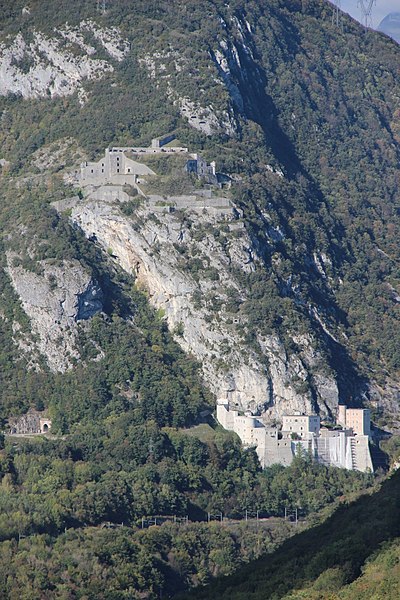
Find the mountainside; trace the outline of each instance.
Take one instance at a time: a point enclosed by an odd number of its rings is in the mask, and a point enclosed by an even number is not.
[[[36,196],[40,187],[41,210],[48,212],[48,227],[56,227],[50,203],[77,192],[63,183],[59,175],[85,156],[100,158],[106,145],[148,144],[151,137],[173,129],[182,144],[217,162],[217,169],[234,178],[230,195],[240,217],[237,225],[224,224],[216,217],[202,217],[183,204],[182,216],[152,216],[152,209],[125,216],[114,202],[85,202],[65,217],[95,238],[130,275],[137,275],[132,261],[140,260],[140,284],[148,291],[151,303],[164,314],[179,344],[201,361],[207,383],[216,396],[229,396],[236,405],[276,417],[286,410],[316,411],[329,418],[335,411],[339,399],[357,403],[365,401],[392,420],[398,406],[398,318],[399,308],[397,231],[398,227],[398,52],[389,41],[376,35],[366,36],[356,24],[346,19],[343,32],[334,28],[329,21],[329,5],[318,2],[286,4],[278,1],[271,3],[207,3],[205,7],[137,2],[133,20],[129,3],[110,2],[104,15],[96,10],[96,3],[82,3],[74,13],[46,2],[3,6],[1,116],[3,194],[9,215],[3,222],[3,243],[9,263],[45,260],[36,275],[62,288],[64,265],[57,256],[53,274],[44,255],[55,258],[47,229],[38,230],[24,190]],[[62,371],[81,355],[74,341],[76,324],[63,324],[50,302],[43,310],[51,317],[37,320],[24,292],[32,276],[9,264],[4,273],[32,323],[27,327],[42,341],[23,341],[38,353],[28,361]],[[27,362],[17,334],[21,326],[16,315],[2,324],[19,365]],[[60,356],[46,359],[45,340],[63,336],[65,326],[71,341],[59,345],[59,354],[71,353],[71,360]],[[15,375],[2,371],[2,394],[9,397]],[[179,183],[173,184],[156,191],[165,199],[180,194]],[[25,389],[17,404],[36,401]],[[25,213],[16,219],[16,195]],[[94,265],[90,265],[86,276],[93,280]]]
[[[288,600],[327,600],[369,598],[386,598],[390,600],[397,598],[400,590],[399,565],[400,540],[399,507],[400,480],[397,472],[374,494],[362,497],[352,504],[342,507],[323,523],[285,542],[277,551],[254,562],[232,576],[218,581],[207,588],[177,597],[183,599],[195,598],[207,600],[214,598],[236,600],[247,598],[254,600],[277,600],[281,598]]]
[[[378,30],[390,36],[396,41],[400,44],[400,13],[394,12],[387,15],[381,22],[378,27]]]
[[[377,427],[396,433],[399,427],[400,363],[399,183],[400,117],[399,46],[384,35],[366,30],[344,15],[341,29],[332,24],[332,5],[322,0],[206,0],[202,2],[170,0],[85,0],[73,4],[56,0],[0,0],[0,419],[0,525],[0,597],[11,598],[158,599],[204,584],[272,551],[294,532],[283,516],[297,507],[310,525],[316,511],[333,507],[374,484],[376,475],[326,467],[299,455],[287,469],[277,464],[262,471],[254,447],[242,447],[237,436],[220,428],[212,417],[217,398],[227,398],[242,411],[251,410],[273,423],[287,411],[315,412],[332,424],[339,402],[370,407]],[[280,561],[291,576],[299,562],[298,578],[270,593],[313,597],[332,586],[334,593],[355,593],[384,566],[396,576],[398,478],[395,474],[378,493],[347,509],[344,504],[325,526],[305,533],[270,558],[281,581]],[[18,433],[19,416],[30,410],[25,422],[45,423],[46,435]],[[393,466],[400,457],[399,435],[384,441]],[[394,538],[357,579],[371,550]],[[257,593],[247,583],[248,568],[241,593]],[[229,579],[215,588],[228,595]],[[225,516],[234,524],[207,522]],[[324,535],[330,542],[325,554],[321,545]],[[260,524],[257,516],[273,518]]]

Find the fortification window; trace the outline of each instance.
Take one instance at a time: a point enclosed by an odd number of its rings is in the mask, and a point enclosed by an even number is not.
[[[95,170],[91,169],[91,173],[95,172],[93,171]]]
[[[120,171],[119,167],[118,169],[117,167],[117,173],[121,172]]]
[[[131,173],[131,169],[129,167],[127,170],[128,173]]]

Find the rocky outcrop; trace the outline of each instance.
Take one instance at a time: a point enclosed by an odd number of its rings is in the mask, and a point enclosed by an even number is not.
[[[32,41],[26,41],[21,32],[12,40],[0,43],[0,95],[15,94],[28,98],[63,96],[70,95],[77,91],[81,93],[81,99],[84,100],[85,94],[81,84],[86,80],[101,79],[105,74],[114,71],[112,61],[121,61],[129,51],[129,43],[121,38],[120,32],[115,28],[101,28],[91,21],[83,21],[79,27],[73,28],[67,25],[63,29],[54,29],[54,36],[48,37],[38,31],[32,31]],[[102,48],[112,60],[101,59],[96,57],[98,47]]]
[[[34,343],[22,340],[21,349],[29,349],[30,353],[34,347],[46,358],[50,369],[55,372],[64,372],[72,366],[73,359],[79,359],[79,354],[76,348],[77,328],[77,321],[86,320],[102,310],[102,292],[98,285],[77,261],[63,262],[59,265],[54,265],[44,261],[38,262],[38,272],[28,271],[21,266],[12,266],[15,258],[9,254],[7,270],[14,288],[20,299],[23,308],[31,322],[31,330],[34,337]],[[16,340],[18,343],[18,331],[16,330]]]
[[[270,418],[276,418],[287,412],[298,410],[309,413],[320,408],[322,415],[328,415],[338,404],[338,394],[334,376],[310,375],[311,366],[316,369],[319,357],[312,347],[312,339],[297,339],[298,353],[289,356],[282,341],[275,335],[259,340],[259,349],[247,346],[244,338],[247,331],[246,316],[230,306],[234,297],[241,303],[246,297],[234,274],[236,270],[251,272],[258,268],[260,261],[237,211],[228,200],[219,198],[215,206],[215,199],[197,196],[189,196],[186,209],[182,198],[148,199],[128,218],[118,209],[118,202],[111,202],[108,193],[101,200],[98,190],[94,197],[89,195],[84,202],[76,202],[71,211],[71,219],[83,229],[88,237],[97,241],[119,263],[122,268],[136,277],[138,285],[145,289],[153,306],[163,311],[170,327],[183,349],[201,360],[205,380],[217,397],[229,399],[231,405],[246,410],[258,411]]]
[[[297,353],[289,354],[281,340],[275,334],[264,338],[259,338],[259,343],[269,360],[269,369],[271,381],[271,406],[269,413],[276,417],[293,412],[293,407],[305,414],[312,414],[318,406],[320,414],[328,417],[334,414],[339,401],[339,391],[334,375],[325,363],[320,353],[315,348],[314,340],[308,335],[297,336],[292,334],[292,340],[297,347]]]
[[[172,50],[165,52],[155,52],[151,54],[145,53],[139,59],[139,63],[147,72],[149,78],[153,79],[156,86],[159,87],[161,82],[165,83],[167,87],[167,95],[177,107],[182,117],[186,119],[189,125],[207,135],[211,135],[214,133],[223,132],[228,135],[233,135],[237,129],[237,125],[232,108],[228,103],[223,110],[216,110],[213,105],[202,103],[197,96],[195,99],[182,95],[178,90],[179,87],[171,74],[171,66],[177,74],[191,69],[188,61],[181,56],[178,51]]]

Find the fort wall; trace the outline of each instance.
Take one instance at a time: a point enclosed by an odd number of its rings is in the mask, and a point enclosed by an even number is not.
[[[358,433],[354,433],[352,429],[320,429],[320,418],[316,415],[288,415],[283,417],[283,424],[281,433],[276,429],[267,429],[260,419],[250,414],[240,415],[237,411],[229,409],[229,402],[221,399],[217,404],[217,418],[222,426],[238,434],[243,444],[247,446],[255,446],[261,466],[266,467],[275,464],[290,465],[296,455],[300,451],[310,456],[316,461],[323,464],[352,470],[367,471],[374,471],[369,447],[369,436]],[[369,430],[368,423],[362,423],[365,430]]]

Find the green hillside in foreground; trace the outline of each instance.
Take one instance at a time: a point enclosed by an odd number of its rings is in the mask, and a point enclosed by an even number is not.
[[[306,600],[356,600],[363,598],[382,600],[395,600],[400,595],[400,473],[395,473],[376,493],[362,497],[352,504],[341,507],[323,524],[302,533],[286,542],[272,554],[264,557],[239,570],[232,576],[219,580],[208,587],[179,597],[180,600],[211,600],[217,598],[221,600]]]
[[[242,213],[241,222],[258,261],[242,270],[229,263],[226,269],[234,283],[224,308],[219,298],[201,291],[220,276],[180,246],[183,274],[198,278],[197,302],[240,327],[243,362],[262,355],[259,339],[280,338],[285,360],[296,359],[299,368],[278,387],[311,399],[314,409],[334,413],[338,399],[372,406],[376,424],[394,428],[399,419],[400,363],[399,175],[400,153],[400,51],[397,44],[382,34],[368,32],[346,16],[340,31],[331,24],[332,4],[321,0],[107,0],[104,15],[98,1],[31,0],[26,12],[27,0],[0,0],[0,43],[18,45],[7,69],[27,78],[36,63],[51,64],[43,44],[33,59],[28,51],[36,39],[54,40],[74,58],[106,61],[102,78],[83,78],[80,89],[66,96],[51,95],[50,88],[30,99],[13,92],[0,97],[0,420],[25,413],[30,407],[50,411],[53,436],[31,439],[0,437],[0,598],[7,600],[160,600],[227,575],[211,588],[199,589],[194,598],[282,597],[300,593],[306,598],[357,593],[357,586],[385,586],[385,569],[396,582],[399,516],[398,475],[386,482],[377,494],[341,507],[326,523],[287,542],[274,554],[265,557],[293,532],[285,522],[264,534],[247,528],[242,518],[246,510],[277,518],[296,505],[307,520],[375,484],[375,476],[325,467],[300,460],[287,469],[277,466],[261,471],[254,449],[243,449],[237,437],[212,427],[205,440],[188,433],[216,404],[202,377],[201,365],[179,345],[182,326],[170,332],[163,315],[136,284],[135,276],[116,264],[111,246],[106,253],[71,221],[69,212],[57,213],[53,203],[83,194],[62,178],[82,160],[98,159],[108,145],[148,145],[153,137],[174,130],[181,144],[217,163],[217,170],[233,176],[232,200]],[[58,285],[50,273],[66,261],[78,266],[102,289],[103,310],[87,321],[74,323],[77,337],[69,371],[53,371],[37,349],[37,337],[10,276],[10,266],[40,277],[49,266],[49,290]],[[213,111],[217,125],[210,135],[193,128],[179,108],[182,98]],[[117,27],[127,52],[117,61],[94,33]],[[141,531],[141,519],[155,515],[189,517],[194,521],[183,528],[174,523]],[[234,531],[194,520],[219,511],[240,521]],[[200,242],[207,233],[216,248],[228,240],[222,226],[196,232]],[[64,39],[71,27],[82,34],[81,44]],[[303,340],[309,342],[308,361],[301,362]],[[272,391],[264,402],[272,408],[277,398]],[[396,460],[400,445],[394,440],[390,445]],[[135,201],[124,207],[126,213],[135,212]],[[223,344],[218,359],[224,365]]]

